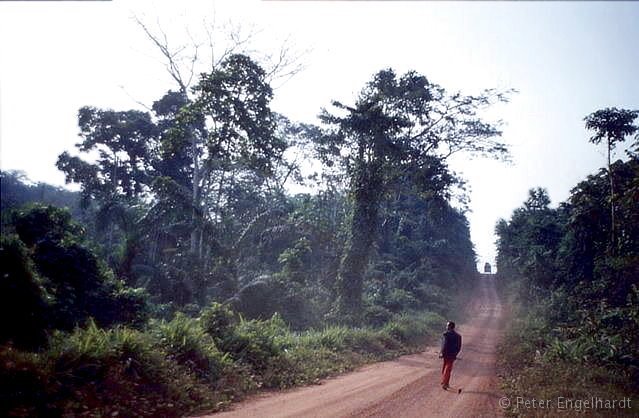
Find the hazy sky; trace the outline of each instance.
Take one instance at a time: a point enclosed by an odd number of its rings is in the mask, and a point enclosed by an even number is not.
[[[494,260],[494,224],[522,203],[530,187],[547,187],[554,204],[566,199],[572,186],[606,162],[604,150],[589,144],[582,118],[596,109],[612,106],[639,109],[639,2],[491,2],[389,1],[385,2],[293,1],[115,1],[109,2],[0,2],[0,168],[24,170],[32,180],[63,185],[64,177],[54,166],[58,154],[78,143],[77,110],[85,104],[122,110],[149,105],[174,85],[164,71],[161,57],[131,18],[135,14],[152,26],[159,22],[174,45],[189,44],[185,26],[196,39],[205,18],[215,15],[216,24],[232,21],[257,28],[256,48],[275,51],[287,37],[299,51],[310,50],[302,59],[306,69],[276,90],[273,109],[297,121],[314,122],[320,108],[337,99],[349,103],[374,72],[390,66],[399,72],[414,69],[451,91],[471,93],[490,87],[519,89],[510,103],[496,107],[485,116],[505,121],[503,140],[511,145],[513,164],[463,158],[454,160],[454,169],[464,175],[471,188],[471,234],[481,263]]]

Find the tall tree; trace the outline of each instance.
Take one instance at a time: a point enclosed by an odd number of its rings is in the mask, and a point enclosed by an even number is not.
[[[274,116],[269,107],[273,92],[265,79],[266,72],[246,55],[232,55],[210,74],[204,75],[194,90],[196,96],[192,103],[184,108],[181,116],[181,131],[176,131],[178,140],[185,133],[191,137],[192,165],[191,169],[193,225],[190,251],[202,253],[197,238],[203,233],[203,222],[210,220],[218,223],[224,216],[222,205],[228,202],[230,192],[242,176],[250,172],[258,172],[265,175],[271,175],[274,161],[281,158],[286,146],[285,142],[275,135],[275,125]]]
[[[410,71],[399,78],[392,69],[378,72],[361,92],[354,106],[348,106],[338,102],[333,103],[340,115],[323,111],[319,118],[329,127],[319,142],[325,156],[332,156],[343,164],[351,180],[350,190],[353,203],[349,237],[341,264],[338,279],[338,311],[347,319],[356,317],[360,311],[364,271],[368,263],[369,255],[377,234],[379,205],[389,191],[390,179],[432,167],[433,158],[440,163],[457,153],[463,151],[499,157],[507,154],[506,145],[492,139],[502,134],[495,125],[483,121],[477,114],[478,110],[495,102],[507,100],[507,93],[488,89],[477,96],[449,94],[441,87],[428,81],[426,77]]]
[[[514,278],[526,277],[527,290],[533,295],[540,294],[532,290],[549,289],[558,279],[556,274],[556,260],[565,222],[563,209],[553,209],[549,207],[550,199],[546,190],[542,188],[529,189],[528,198],[521,207],[516,209],[508,222],[500,220],[496,227],[498,254],[497,261],[499,273],[504,277],[508,276]]]
[[[134,110],[124,111],[103,110],[91,107],[84,107],[79,110],[78,121],[82,141],[75,145],[80,152],[87,153],[95,151],[99,155],[95,163],[89,163],[64,151],[58,158],[57,167],[66,174],[66,181],[80,183],[84,200],[94,198],[100,201],[110,201],[120,197],[128,199],[136,198],[148,190],[149,178],[153,163],[152,146],[156,141],[157,129],[149,113]]]
[[[132,214],[128,207],[137,204],[141,198],[149,196],[152,179],[156,176],[155,166],[157,162],[158,127],[154,122],[151,114],[135,110],[123,111],[105,110],[92,107],[82,107],[79,112],[78,119],[81,141],[75,145],[80,152],[97,154],[95,161],[91,162],[65,152],[60,155],[56,163],[57,167],[65,173],[67,183],[75,182],[81,185],[81,205],[87,207],[92,202],[97,206],[96,219],[96,227],[99,232],[105,232],[106,253],[111,264],[116,270],[120,269],[116,248],[119,242],[116,233],[121,232],[128,248],[135,249],[134,217],[125,215]]]
[[[594,131],[594,133],[590,138],[590,142],[594,144],[598,144],[605,140],[607,148],[607,162],[610,187],[610,202],[611,228],[610,247],[612,254],[616,254],[617,239],[616,235],[615,202],[615,184],[611,161],[611,154],[617,143],[624,141],[626,137],[637,132],[639,128],[633,121],[639,116],[639,110],[618,109],[614,107],[600,110],[592,113],[585,118],[585,125],[588,130]]]
[[[67,181],[81,183],[84,198],[97,200],[106,216],[117,203],[136,204],[142,199],[148,210],[144,213],[136,214],[138,219],[166,229],[177,227],[181,228],[174,246],[174,260],[182,260],[176,268],[181,270],[195,262],[204,274],[208,266],[198,264],[204,260],[210,260],[212,248],[220,248],[219,238],[226,238],[226,244],[232,243],[251,219],[243,219],[244,225],[231,219],[241,217],[240,208],[255,217],[263,204],[255,204],[256,196],[265,189],[266,179],[271,177],[287,146],[287,141],[276,133],[276,118],[269,108],[273,92],[266,80],[266,72],[247,55],[230,55],[210,73],[201,75],[198,83],[192,89],[192,98],[181,92],[169,92],[152,106],[153,113],[134,111],[119,112],[86,107],[81,109],[79,119],[82,141],[77,146],[82,153],[97,151],[99,155],[97,162],[90,162],[64,152],[58,159],[58,166],[67,176]],[[129,271],[135,245],[133,238],[140,240],[147,233],[129,229],[131,238],[125,245],[127,253],[122,257],[123,271]],[[189,236],[187,246],[181,238],[187,230]],[[255,200],[252,205],[245,204],[251,199]],[[181,274],[185,278],[195,275]]]

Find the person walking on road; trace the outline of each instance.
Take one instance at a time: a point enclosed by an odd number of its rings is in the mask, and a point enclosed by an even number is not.
[[[455,361],[461,349],[462,341],[462,336],[455,331],[455,323],[450,320],[447,324],[447,331],[443,335],[440,354],[440,358],[443,358],[442,374],[441,379],[441,385],[444,390],[447,390],[450,386],[450,379],[454,361]]]

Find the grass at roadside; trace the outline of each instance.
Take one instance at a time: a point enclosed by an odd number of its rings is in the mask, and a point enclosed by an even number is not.
[[[444,319],[437,314],[426,312],[397,316],[383,326],[376,328],[352,328],[337,326],[297,333],[291,331],[277,314],[268,321],[243,320],[221,305],[214,305],[196,319],[179,315],[170,322],[156,321],[143,331],[120,327],[104,330],[92,324],[68,334],[60,333],[53,337],[47,350],[39,353],[26,353],[4,346],[0,352],[0,411],[0,416],[178,416],[224,409],[228,404],[262,388],[286,388],[315,382],[319,379],[351,370],[364,364],[422,350],[438,334]]]
[[[557,355],[557,333],[540,310],[525,310],[516,305],[512,310],[512,319],[507,326],[508,330],[498,349],[498,360],[503,392],[510,401],[510,407],[506,411],[507,416],[545,417],[556,416],[636,416],[639,409],[639,393],[631,375],[625,370],[585,359],[576,361],[574,356],[568,357]],[[630,400],[611,408],[606,408],[606,401],[623,400]],[[593,409],[593,400],[598,402]],[[543,408],[538,401],[544,401]],[[531,403],[537,400],[537,406]]]

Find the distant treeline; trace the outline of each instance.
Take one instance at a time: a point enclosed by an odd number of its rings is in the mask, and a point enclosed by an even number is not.
[[[0,171],[0,179],[1,183],[0,196],[0,207],[3,225],[10,223],[10,210],[24,206],[28,204],[37,202],[63,208],[67,208],[71,211],[72,215],[78,219],[82,219],[82,212],[80,206],[80,193],[67,190],[61,187],[53,186],[43,182],[34,183],[29,180],[25,173],[18,171]]]

